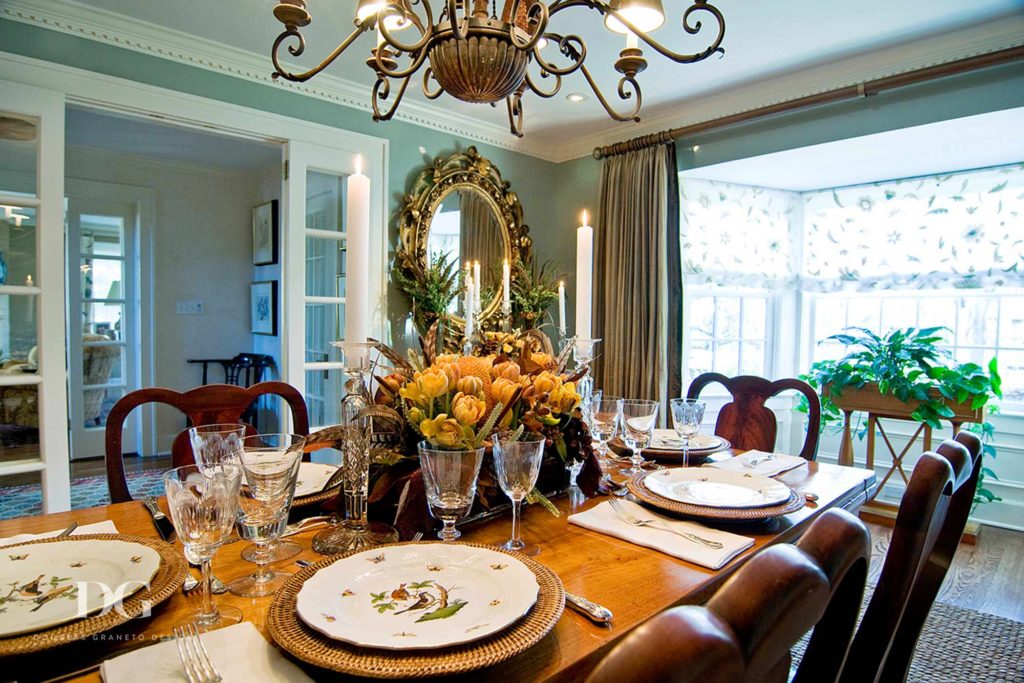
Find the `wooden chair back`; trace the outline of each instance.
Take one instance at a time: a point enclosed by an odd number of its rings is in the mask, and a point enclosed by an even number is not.
[[[828,576],[811,556],[792,545],[775,545],[759,552],[733,574],[704,606],[682,606],[666,610],[633,630],[600,662],[587,680],[591,683],[650,683],[667,681],[678,682],[722,683],[787,681],[790,661],[789,651],[799,638],[817,622],[825,610],[831,590]]]
[[[822,513],[795,545],[817,561],[829,580],[831,593],[827,609],[816,625],[794,678],[794,683],[823,683],[836,681],[841,671],[849,649],[863,597],[871,554],[870,535],[867,528],[857,517],[842,509],[831,509]]]
[[[882,680],[903,680],[903,676],[894,679],[885,671],[887,661],[894,652],[894,644],[917,581],[932,554],[938,540],[957,482],[966,480],[965,471],[968,459],[958,459],[956,463],[937,453],[925,452],[917,461],[899,507],[890,543],[876,588],[855,636],[840,679],[845,683],[865,683]],[[909,668],[909,656],[904,661]]]
[[[716,421],[715,434],[729,440],[734,448],[745,450],[755,449],[770,452],[774,450],[777,432],[777,421],[775,413],[764,405],[767,400],[785,390],[796,390],[806,398],[808,406],[808,423],[804,443],[799,455],[810,462],[816,458],[820,432],[821,416],[820,397],[809,384],[798,379],[788,378],[772,381],[761,377],[748,375],[729,378],[719,373],[705,373],[694,379],[687,392],[687,398],[698,398],[702,390],[709,384],[716,382],[725,386],[734,400],[722,408]]]
[[[915,649],[929,612],[937,597],[961,539],[972,507],[982,464],[982,445],[978,436],[970,432],[961,431],[954,440],[944,441],[936,451],[950,462],[956,477],[954,488],[938,537],[916,580],[883,670],[882,680],[903,680],[907,678]]]
[[[293,420],[293,433],[303,435],[309,434],[308,414],[304,399],[295,388],[285,382],[269,381],[255,384],[247,388],[224,384],[214,384],[197,387],[183,393],[159,387],[142,389],[128,393],[115,404],[108,416],[106,426],[105,456],[109,491],[113,503],[132,501],[124,468],[122,448],[122,433],[125,420],[134,409],[147,403],[158,403],[171,406],[184,413],[193,425],[237,423],[248,407],[262,395],[279,395],[289,406]],[[177,467],[195,462],[187,435],[179,434],[172,446],[172,466]]]

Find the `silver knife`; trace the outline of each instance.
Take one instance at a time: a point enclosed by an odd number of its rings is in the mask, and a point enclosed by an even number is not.
[[[143,499],[144,504],[150,513],[154,524],[159,534],[164,541],[169,542],[174,538],[175,531],[173,524],[161,510],[158,505],[155,497],[150,496]]]
[[[593,602],[580,596],[565,590],[565,595],[567,604],[593,621],[602,624],[611,622],[613,617],[612,612],[603,606]]]

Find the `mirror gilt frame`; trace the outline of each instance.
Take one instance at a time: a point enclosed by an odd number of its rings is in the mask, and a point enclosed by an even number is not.
[[[523,223],[523,211],[517,195],[492,162],[478,153],[475,147],[471,146],[464,152],[456,152],[446,157],[437,157],[418,174],[411,191],[404,199],[398,220],[400,245],[395,260],[395,267],[412,280],[418,280],[428,266],[427,247],[431,223],[446,196],[462,187],[471,187],[482,192],[496,215],[501,228],[504,251],[503,257],[513,263],[517,260],[528,264],[531,255],[532,243],[528,226]],[[482,306],[480,321],[483,326],[500,314],[501,299],[500,291]],[[461,316],[453,315],[449,317],[454,332],[464,328],[464,320]]]

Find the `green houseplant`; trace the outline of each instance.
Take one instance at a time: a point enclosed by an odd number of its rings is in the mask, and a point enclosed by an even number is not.
[[[941,420],[955,417],[954,407],[978,410],[987,408],[987,414],[995,414],[998,408],[990,403],[1002,396],[997,361],[994,357],[985,368],[975,363],[957,363],[941,344],[943,327],[895,329],[882,336],[864,328],[852,327],[826,339],[841,343],[848,351],[841,359],[815,362],[802,378],[818,390],[822,401],[822,427],[841,421],[841,412],[835,401],[841,399],[843,391],[875,385],[880,395],[893,397],[902,402],[916,405],[910,418],[927,424],[934,429],[942,429]],[[979,424],[972,424],[966,427],[981,434],[984,456],[995,458],[993,424],[986,419]],[[976,504],[1002,500],[985,486],[985,477],[998,478],[990,468],[982,467],[975,499]]]
[[[425,269],[415,265],[405,270],[396,266],[393,273],[394,280],[400,290],[412,300],[413,321],[421,335],[425,336],[435,322],[440,321],[443,326],[447,326],[449,315],[449,308],[454,299],[464,290],[463,276],[455,261],[450,261],[447,254],[437,254]]]
[[[557,278],[549,272],[555,267],[550,261],[543,263],[538,271],[536,263],[526,263],[517,259],[513,265],[515,276],[512,282],[510,295],[514,313],[523,329],[539,328],[543,318],[550,306],[558,300],[558,289]]]

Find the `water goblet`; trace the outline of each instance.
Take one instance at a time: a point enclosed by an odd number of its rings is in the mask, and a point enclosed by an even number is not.
[[[605,479],[610,478],[610,469],[613,463],[608,456],[608,442],[615,436],[619,429],[619,420],[618,405],[621,398],[613,396],[605,397],[603,395],[591,401],[590,410],[590,422],[589,426],[593,440],[597,442],[599,461]]]
[[[698,399],[682,398],[675,398],[670,401],[670,407],[672,415],[673,427],[683,442],[683,467],[688,466],[688,452],[691,438],[699,432],[706,406],[706,402]]]
[[[262,546],[255,543],[246,546],[241,553],[241,559],[255,563],[271,563],[295,557],[302,551],[302,546],[295,542],[287,539],[275,538]],[[298,445],[304,439],[300,435],[276,433],[245,437],[243,441],[244,450],[267,448],[274,448],[280,451],[286,450],[290,447]]]
[[[230,538],[237,514],[239,489],[243,478],[242,468],[238,464],[222,463],[211,467],[192,465],[172,469],[164,474],[163,479],[169,510],[178,537],[184,545],[186,558],[200,565],[202,574],[201,604],[192,617],[201,631],[209,631],[241,621],[242,613],[236,608],[228,606],[218,608],[213,600],[210,588],[212,559],[218,547]]]
[[[265,549],[283,533],[287,522],[302,459],[301,438],[290,434],[269,434],[247,437],[243,440],[244,450],[239,459],[245,480],[238,494],[238,512],[236,528],[241,538],[254,541],[256,550],[253,556],[257,567],[255,573],[232,581],[227,586],[232,593],[245,597],[262,597],[275,593],[290,575],[268,569],[269,558]]]
[[[632,452],[630,468],[623,472],[631,477],[643,473],[642,466],[649,463],[644,459],[641,453],[650,443],[657,421],[660,404],[656,401],[640,399],[620,399],[618,403],[618,414],[624,443]]]
[[[242,440],[245,436],[247,429],[246,425],[238,423],[218,424],[200,425],[192,427],[187,430],[196,463],[201,466],[229,463],[238,464],[240,455],[242,451]]]
[[[455,527],[455,522],[468,514],[475,498],[477,481],[485,449],[481,448],[469,450],[439,450],[432,447],[429,442],[423,441],[418,444],[421,468],[428,505],[431,516],[442,521],[443,527],[438,533],[438,538],[447,542],[458,538],[462,535]]]
[[[504,433],[495,437],[493,443],[493,454],[498,482],[501,488],[510,499],[513,506],[512,529],[511,537],[502,547],[509,550],[524,550],[525,544],[521,538],[520,522],[522,501],[535,486],[539,473],[544,449],[545,439],[542,435],[532,433],[524,434],[517,440],[513,440],[514,433]]]

